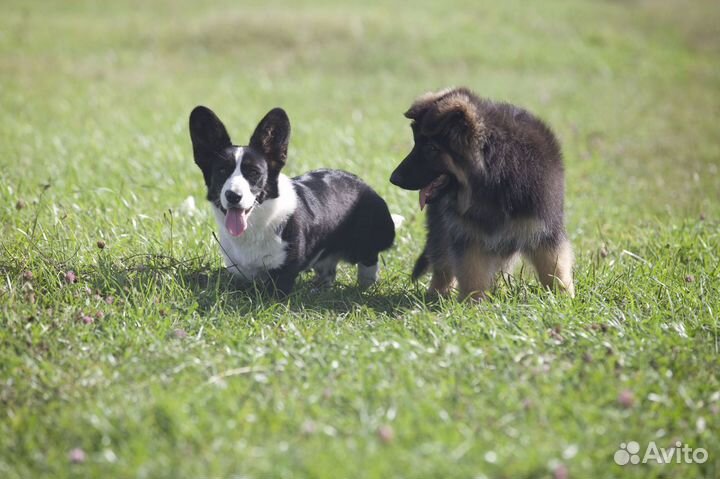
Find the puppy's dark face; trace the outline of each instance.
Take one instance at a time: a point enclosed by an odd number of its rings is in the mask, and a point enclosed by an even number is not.
[[[249,217],[255,207],[267,200],[278,198],[278,176],[286,161],[290,130],[289,121],[284,111],[280,109],[271,110],[260,122],[252,136],[248,146],[234,146],[223,124],[211,110],[205,107],[197,106],[190,115],[190,131],[196,163],[202,171],[207,189],[207,199],[225,215],[225,226],[231,235],[240,236],[247,229]]]
[[[391,175],[390,181],[395,185],[408,190],[420,190],[420,209],[424,208],[425,204],[430,203],[444,194],[449,190],[451,179],[448,169],[448,158],[449,154],[442,138],[429,136],[422,133],[417,123],[411,123],[414,139],[414,145],[411,151]]]
[[[467,89],[456,89],[427,94],[419,98],[404,115],[412,121],[411,125],[414,138],[414,146],[409,154],[392,173],[390,180],[395,185],[408,190],[420,190],[420,208],[447,194],[455,192],[460,212],[464,213],[469,208],[471,195],[469,177],[482,169],[482,146],[485,132],[483,122],[478,118],[477,109]]]

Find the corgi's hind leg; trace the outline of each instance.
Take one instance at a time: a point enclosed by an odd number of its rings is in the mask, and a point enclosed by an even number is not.
[[[326,289],[332,286],[336,279],[338,258],[334,257],[327,257],[317,262],[313,267],[316,275],[314,281],[314,289]]]
[[[376,261],[373,264],[367,265],[362,262],[359,262],[358,265],[357,277],[358,285],[361,289],[365,289],[371,286],[378,281],[379,275],[379,267],[376,259]]]

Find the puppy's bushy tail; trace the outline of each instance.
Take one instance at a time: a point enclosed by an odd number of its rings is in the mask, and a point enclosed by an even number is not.
[[[417,259],[414,266],[412,273],[412,280],[417,281],[422,275],[426,273],[430,265],[430,261],[427,252],[427,248],[425,248],[421,254]]]

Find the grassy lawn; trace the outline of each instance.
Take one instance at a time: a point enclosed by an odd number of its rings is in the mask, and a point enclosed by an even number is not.
[[[720,3],[679,1],[407,2],[290,2],[92,1],[4,0],[0,10],[0,478],[81,477],[201,478],[260,477],[529,477],[720,477],[720,135]],[[424,285],[412,285],[408,274],[425,237],[416,195],[389,185],[389,174],[410,148],[411,132],[402,114],[417,94],[450,85],[467,85],[482,95],[523,105],[547,120],[560,136],[566,157],[568,230],[577,253],[575,300],[542,291],[529,273],[501,286],[490,300],[478,305],[424,298]],[[358,173],[388,200],[391,211],[407,218],[393,249],[384,255],[380,284],[366,292],[355,288],[354,269],[341,268],[336,289],[310,295],[307,275],[289,300],[277,303],[256,292],[236,290],[223,271],[201,174],[194,164],[187,129],[188,112],[197,104],[209,105],[225,120],[235,141],[244,144],[261,116],[274,105],[286,108],[294,125],[287,171],[295,175],[317,167],[336,167]],[[628,440],[668,448],[679,442],[709,452],[706,463],[615,465],[612,455]],[[198,203],[194,215],[181,206],[189,195]]]

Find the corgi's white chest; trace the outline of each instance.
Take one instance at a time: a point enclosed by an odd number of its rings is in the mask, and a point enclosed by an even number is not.
[[[287,255],[286,250],[287,244],[283,242],[280,236],[269,230],[261,231],[254,234],[250,227],[246,233],[239,237],[232,237],[225,229],[222,218],[216,218],[220,229],[220,244],[224,261],[228,271],[239,277],[248,281],[266,278],[267,271],[278,268],[284,264]]]
[[[219,208],[212,206],[218,226],[220,245],[224,261],[228,271],[241,279],[249,281],[266,278],[268,271],[281,267],[285,262],[287,255],[287,242],[283,241],[280,235],[282,226],[295,209],[297,205],[297,197],[290,179],[281,174],[278,180],[279,198],[267,201],[260,205],[256,206],[249,216],[247,229],[242,235],[235,237],[228,232],[225,226],[225,216]]]

